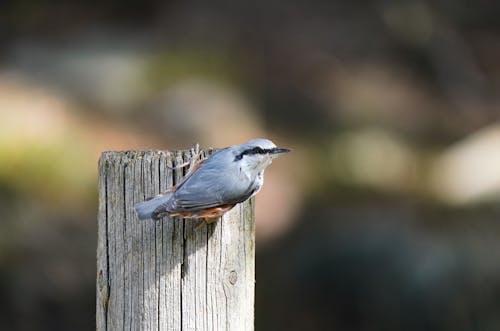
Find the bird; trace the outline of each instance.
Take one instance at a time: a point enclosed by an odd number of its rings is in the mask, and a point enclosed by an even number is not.
[[[286,148],[279,148],[270,140],[262,138],[255,138],[243,144],[231,146],[217,150],[205,160],[191,162],[191,168],[181,182],[156,196],[135,205],[134,208],[140,220],[149,219],[157,220],[166,216],[173,217],[177,216],[190,219],[203,219],[207,224],[213,222],[230,210],[237,204],[245,201],[258,193],[264,182],[264,172],[274,159],[284,153],[291,152]]]

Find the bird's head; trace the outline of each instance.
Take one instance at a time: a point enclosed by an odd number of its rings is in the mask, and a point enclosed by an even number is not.
[[[255,175],[263,171],[267,166],[271,164],[273,159],[284,153],[291,151],[285,148],[279,148],[271,141],[267,139],[257,138],[249,141],[244,144],[238,146],[236,155],[234,161],[240,163],[243,170],[248,171],[250,175],[255,174]]]

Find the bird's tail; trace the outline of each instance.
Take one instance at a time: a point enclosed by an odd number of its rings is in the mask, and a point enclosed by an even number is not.
[[[161,207],[171,198],[172,192],[167,193],[163,193],[135,205],[134,208],[138,216],[138,218],[142,220],[151,218],[157,220],[159,212],[162,208]]]

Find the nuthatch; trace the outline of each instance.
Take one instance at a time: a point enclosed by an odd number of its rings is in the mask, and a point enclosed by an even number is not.
[[[278,148],[270,140],[259,138],[248,141],[241,145],[235,145],[218,150],[205,160],[201,161],[193,166],[188,173],[179,184],[156,196],[134,206],[139,219],[158,219],[165,216],[180,216],[186,218],[213,220],[223,215],[237,204],[246,200],[255,195],[263,185],[264,177],[264,171],[278,155],[291,151],[284,148]]]

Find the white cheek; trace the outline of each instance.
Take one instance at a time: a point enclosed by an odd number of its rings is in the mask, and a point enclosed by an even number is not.
[[[257,188],[252,195],[253,196],[255,196],[260,190],[261,189],[264,182],[264,177],[262,172],[260,172],[257,176],[255,180],[255,181]]]
[[[262,186],[264,182],[264,177],[263,172],[260,172],[257,176],[257,180],[260,186]]]

